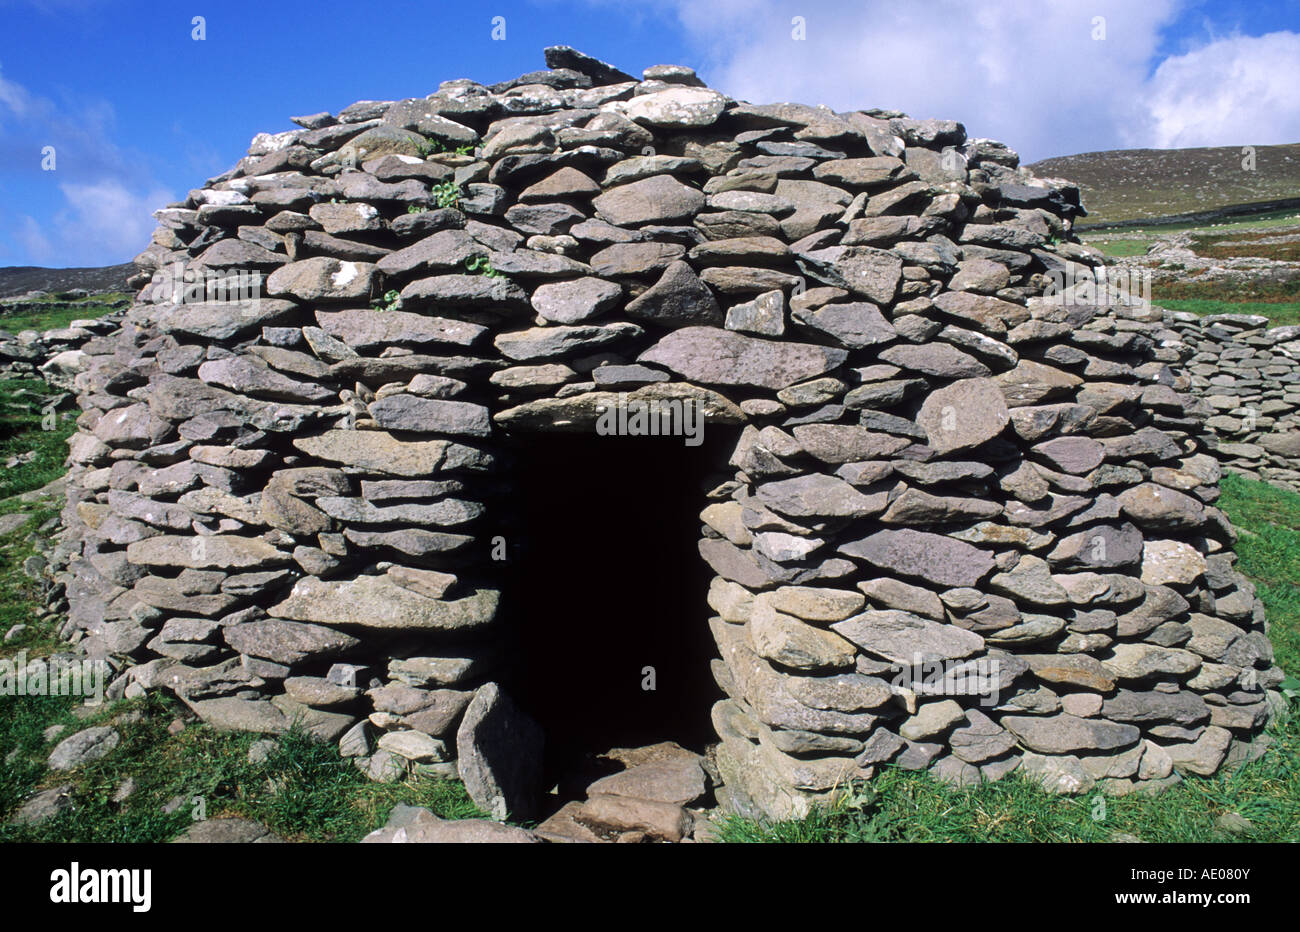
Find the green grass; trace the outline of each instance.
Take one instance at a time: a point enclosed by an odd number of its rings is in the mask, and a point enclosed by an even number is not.
[[[1128,257],[1145,255],[1154,239],[1105,239],[1091,243],[1106,255],[1113,257]]]
[[[66,328],[72,321],[82,319],[96,319],[118,309],[130,301],[130,296],[123,294],[102,294],[82,299],[60,300],[54,297],[40,303],[50,305],[47,310],[26,309],[12,314],[6,313],[4,305],[0,303],[0,328],[15,333],[30,329],[41,331]]]
[[[956,791],[926,775],[885,767],[868,790],[869,801],[817,809],[804,819],[766,824],[733,816],[720,825],[719,838],[728,842],[1108,842],[1121,833],[1149,842],[1220,842],[1229,841],[1300,842],[1300,715],[1294,711],[1267,728],[1275,743],[1263,758],[1209,779],[1189,776],[1181,783],[1155,796],[1103,797],[1105,812],[1098,820],[1098,791],[1072,798],[1049,795],[1016,773],[999,782]],[[1300,495],[1230,473],[1222,479],[1219,505],[1240,530],[1237,550],[1241,572],[1254,581],[1267,613],[1278,666],[1293,675],[1300,667]],[[1219,817],[1232,811],[1252,821],[1254,830],[1244,837],[1225,833],[1216,824]]]
[[[0,718],[0,747],[21,747],[21,757],[0,776],[0,812],[6,812],[33,790],[71,782],[75,804],[71,810],[36,826],[0,825],[0,841],[157,842],[173,839],[191,824],[200,801],[205,818],[236,816],[254,819],[290,841],[355,842],[382,825],[398,802],[427,807],[443,818],[482,817],[458,783],[416,776],[395,784],[372,783],[348,760],[340,757],[336,748],[295,730],[276,739],[276,749],[262,763],[249,763],[248,750],[260,735],[219,733],[204,725],[191,725],[173,736],[166,729],[181,708],[175,700],[157,693],[145,699],[114,702],[90,719],[79,721],[72,716],[75,701],[64,698],[8,698]],[[41,732],[53,723],[69,726],[54,742],[80,728],[112,722],[123,740],[107,757],[67,773],[44,772],[43,762],[54,744],[45,742]],[[135,781],[138,789],[122,803],[112,802],[114,791],[127,777]],[[163,807],[177,799],[182,804],[168,814]]]
[[[1174,311],[1187,311],[1203,316],[1222,313],[1257,315],[1268,317],[1272,326],[1278,326],[1300,324],[1300,302],[1226,302],[1221,300],[1203,299],[1163,299],[1158,296],[1153,296],[1153,303]]]
[[[1292,675],[1300,674],[1300,495],[1263,482],[1249,480],[1235,473],[1228,473],[1221,482],[1222,496],[1217,504],[1226,513],[1240,532],[1236,547],[1241,571],[1256,583],[1257,594],[1265,606],[1278,665]]]
[[[1202,232],[1229,233],[1278,229],[1297,225],[1300,221],[1300,214],[1294,209],[1282,209],[1251,214],[1249,219],[1239,219],[1216,222],[1195,222],[1155,223],[1138,226],[1108,227],[1101,225],[1075,226],[1075,232],[1087,242],[1110,236],[1128,236],[1135,234],[1153,237],[1181,232]]]
[[[0,468],[0,513],[14,510],[6,501],[10,497],[39,488],[63,475],[67,452],[67,439],[76,431],[75,412],[60,410],[52,418],[42,412],[53,391],[40,379],[0,379],[0,467],[14,456],[34,452],[35,456],[28,461],[9,468]]]

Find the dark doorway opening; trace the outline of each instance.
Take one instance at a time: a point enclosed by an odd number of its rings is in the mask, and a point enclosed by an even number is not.
[[[735,446],[731,430],[705,430],[703,445],[688,448],[681,437],[627,437],[553,432],[520,436],[513,465],[513,500],[505,506],[519,520],[519,540],[504,571],[507,614],[516,643],[512,692],[545,731],[548,787],[607,749],[673,741],[698,752],[713,738],[709,713],[719,694],[708,667],[715,650],[708,627],[707,590],[711,572],[697,553],[704,494]],[[647,668],[653,668],[654,689],[646,689]]]

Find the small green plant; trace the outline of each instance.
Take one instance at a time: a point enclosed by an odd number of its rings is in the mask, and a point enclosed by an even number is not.
[[[385,293],[381,299],[376,299],[371,302],[371,307],[376,310],[381,311],[388,311],[395,310],[400,307],[401,302],[400,293],[396,290],[390,290]]]
[[[428,208],[424,206],[413,204],[409,204],[407,210],[407,214],[418,214],[427,212]]]
[[[481,274],[490,278],[506,278],[503,274],[493,268],[490,259],[485,256],[476,256],[465,260],[466,270],[472,274]]]
[[[449,180],[433,185],[431,189],[431,197],[436,205],[440,208],[452,208],[457,207],[462,194],[460,187],[453,181]]]
[[[444,153],[452,151],[457,155],[468,155],[473,153],[474,147],[471,143],[458,146],[453,150],[449,150],[444,142],[439,139],[428,139],[417,148],[421,157],[427,159],[430,155]]]

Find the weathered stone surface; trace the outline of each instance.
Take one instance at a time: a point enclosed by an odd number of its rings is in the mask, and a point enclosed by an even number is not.
[[[702,209],[706,200],[702,193],[685,185],[668,175],[656,175],[629,184],[617,186],[594,198],[592,203],[599,217],[616,226],[634,226],[650,223],[671,223],[687,221]]]
[[[839,552],[905,576],[919,578],[941,586],[974,586],[994,568],[994,560],[990,553],[974,546],[939,535],[908,529],[878,531],[858,541],[842,545]]]
[[[604,326],[561,326],[537,328],[498,335],[493,343],[507,358],[518,361],[529,361],[553,358],[569,353],[586,352],[638,336],[642,333],[640,326],[628,323],[620,323]]]
[[[917,416],[917,421],[929,438],[929,445],[939,453],[944,454],[977,446],[1001,434],[1011,419],[1003,394],[994,381],[983,378],[962,380],[930,393]]]
[[[840,669],[852,666],[855,652],[853,645],[833,633],[822,630],[774,609],[766,599],[760,597],[756,602],[749,624],[749,633],[756,653],[784,667],[808,671]]]
[[[879,510],[879,506],[844,480],[821,474],[811,474],[803,476],[764,483],[756,488],[756,497],[770,508],[782,514],[798,517],[820,516],[827,517],[850,517],[870,514]]]
[[[420,441],[400,440],[383,431],[332,430],[318,436],[294,438],[294,446],[305,453],[326,461],[360,468],[377,473],[401,476],[424,477],[446,469],[480,464],[483,460],[476,452],[444,440]]]
[[[897,331],[884,317],[874,304],[858,302],[849,304],[827,304],[815,310],[796,313],[795,318],[807,327],[827,335],[843,346],[853,349],[858,349],[890,342],[897,338]]]
[[[107,726],[98,726],[80,731],[60,741],[53,750],[48,758],[47,765],[51,770],[62,771],[73,770],[85,764],[99,760],[110,754],[121,741],[121,735],[114,729]]]
[[[499,594],[493,590],[481,589],[460,599],[445,601],[425,597],[399,585],[388,575],[363,576],[354,579],[329,581],[308,577],[298,581],[287,599],[267,609],[273,617],[347,627],[386,630],[419,630],[466,631],[488,624],[495,614]]]
[[[477,805],[497,820],[530,818],[535,811],[542,791],[542,732],[494,682],[478,689],[467,709],[456,736],[458,771],[468,793]]]
[[[722,313],[713,294],[686,262],[677,261],[670,264],[657,283],[629,303],[625,309],[627,315],[636,319],[650,321],[663,326],[700,325],[716,325],[722,322]]]
[[[1015,735],[1026,747],[1044,754],[1069,754],[1074,752],[1108,750],[1130,746],[1139,740],[1140,731],[1131,725],[1079,718],[1068,714],[1051,716],[1030,716],[1008,715],[1001,718],[1001,724]]]
[[[261,539],[227,535],[188,537],[163,535],[129,544],[127,548],[128,559],[137,565],[154,566],[176,566],[197,569],[258,569],[284,565],[291,561],[291,556]]]
[[[531,299],[532,305],[539,315],[547,320],[564,324],[578,323],[601,315],[616,306],[622,294],[622,288],[616,283],[592,277],[542,284],[534,292]]]
[[[668,89],[635,97],[620,108],[625,116],[639,123],[659,127],[701,127],[717,121],[728,99],[715,91],[701,87],[673,87]]]
[[[369,406],[370,415],[380,427],[388,430],[476,437],[488,437],[491,433],[491,423],[488,410],[485,406],[467,402],[427,398],[405,394],[395,394],[372,402]]]
[[[159,316],[159,329],[164,333],[181,334],[215,340],[228,340],[261,327],[271,325],[285,318],[297,308],[293,301],[263,298],[255,302],[204,302],[177,304],[170,307]]]
[[[372,263],[347,261],[324,257],[315,257],[287,264],[274,271],[265,283],[271,295],[289,295],[304,301],[351,301],[368,298],[375,269]]]
[[[323,330],[354,348],[360,349],[378,346],[444,344],[455,346],[470,346],[484,334],[487,328],[468,322],[401,311],[346,310],[337,312],[317,311],[316,318]]]
[[[638,357],[641,362],[661,365],[691,381],[707,384],[752,386],[776,390],[818,376],[840,365],[846,356],[845,351],[808,344],[769,341],[708,327],[685,327],[669,334]]]
[[[300,664],[308,660],[328,659],[360,643],[357,639],[324,626],[271,619],[233,625],[223,629],[223,638],[238,652],[264,658],[288,665]]]
[[[1205,557],[1189,544],[1172,540],[1144,541],[1141,559],[1141,574],[1142,582],[1149,585],[1187,585],[1193,583],[1204,574],[1206,567]]]
[[[1099,661],[1086,654],[1019,654],[1019,658],[1027,663],[1034,676],[1041,681],[1051,684],[1082,688],[1102,693],[1108,693],[1115,689],[1115,679]]]
[[[1195,672],[1201,666],[1201,659],[1190,651],[1138,643],[1122,643],[1114,646],[1109,657],[1102,657],[1102,665],[1118,679],[1140,679],[1161,674],[1180,676]]]
[[[911,664],[918,655],[924,660],[953,660],[971,656],[984,648],[984,639],[977,634],[952,625],[942,624],[904,611],[885,610],[866,612],[830,626],[834,631],[873,654],[896,663]]]

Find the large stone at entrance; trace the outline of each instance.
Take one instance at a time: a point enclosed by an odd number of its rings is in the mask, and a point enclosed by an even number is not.
[[[542,755],[544,738],[540,728],[518,708],[496,683],[489,683],[479,688],[467,709],[456,736],[459,774],[472,800],[494,819],[528,820],[534,816],[542,791]]]

